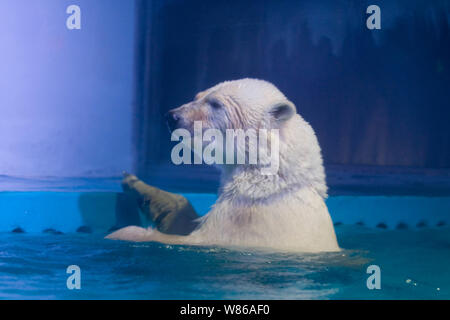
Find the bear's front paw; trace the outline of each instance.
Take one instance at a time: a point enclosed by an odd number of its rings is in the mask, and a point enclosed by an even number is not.
[[[140,180],[136,177],[136,176],[125,171],[123,173],[122,187],[124,191],[128,191],[133,188],[134,183],[135,183]]]

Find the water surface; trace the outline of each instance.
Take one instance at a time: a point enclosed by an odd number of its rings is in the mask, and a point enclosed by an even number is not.
[[[0,233],[0,298],[5,299],[350,299],[450,299],[450,228],[446,227],[412,230],[389,231],[342,225],[336,227],[339,243],[346,250],[336,254],[302,254],[270,253],[262,251],[183,246],[170,246],[154,243],[137,244],[103,239],[100,235],[86,234],[22,234]],[[66,286],[66,267],[74,264],[81,267],[81,290],[68,290]],[[381,267],[381,290],[368,290],[366,284],[367,276],[366,269],[371,263]]]

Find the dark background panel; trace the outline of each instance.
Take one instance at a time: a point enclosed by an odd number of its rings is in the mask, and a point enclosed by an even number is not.
[[[159,166],[165,166],[176,177],[194,175],[199,180],[216,180],[216,175],[208,168],[173,168],[170,159],[170,138],[161,116],[168,110],[191,100],[196,93],[221,81],[249,77],[261,78],[272,82],[296,104],[298,111],[315,129],[321,145],[326,167],[333,168],[337,166],[373,168],[378,173],[391,171],[396,168],[450,169],[450,130],[448,123],[450,116],[450,52],[449,3],[444,1],[383,1],[376,3],[381,7],[382,30],[367,30],[366,25],[366,7],[372,3],[365,1],[278,1],[274,0],[242,1],[173,0],[169,1],[138,1],[137,43],[139,49],[136,62],[138,92],[136,96],[135,129],[136,167],[140,175],[150,175]]]

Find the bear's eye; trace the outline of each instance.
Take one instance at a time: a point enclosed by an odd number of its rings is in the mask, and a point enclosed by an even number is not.
[[[214,109],[220,109],[222,106],[218,101],[214,100],[210,101],[209,102],[210,106]]]

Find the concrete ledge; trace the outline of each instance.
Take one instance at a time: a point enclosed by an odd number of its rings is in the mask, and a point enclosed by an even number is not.
[[[18,228],[26,232],[41,232],[46,229],[50,229],[66,233],[75,232],[80,228],[97,232],[106,232],[112,228],[132,224],[139,224],[137,213],[121,209],[117,202],[122,194],[115,192],[0,192],[0,232],[8,232]],[[357,224],[386,229],[417,228],[450,225],[450,197],[378,196],[333,196],[326,201],[333,220],[336,225],[343,224]],[[216,199],[216,194],[191,194],[185,194],[199,214],[205,214]]]

